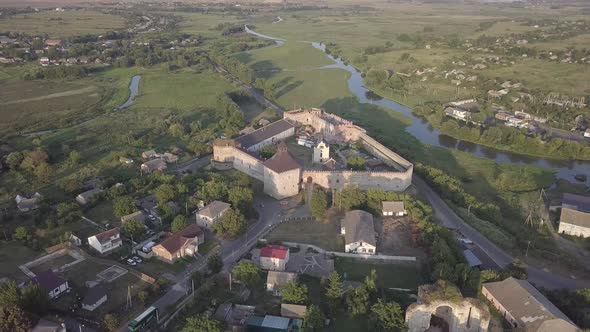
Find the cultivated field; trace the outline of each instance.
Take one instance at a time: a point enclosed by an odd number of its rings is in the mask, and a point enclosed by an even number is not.
[[[95,34],[99,34],[114,30],[125,28],[125,20],[121,17],[116,16],[95,11],[79,10],[73,11],[69,10],[64,12],[52,11],[43,11],[38,13],[28,14],[22,14],[0,19],[0,31],[12,31],[30,34],[46,34],[52,37],[67,37],[76,35]]]

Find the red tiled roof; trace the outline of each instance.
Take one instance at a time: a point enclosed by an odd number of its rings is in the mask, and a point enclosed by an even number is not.
[[[182,230],[175,233],[170,236],[159,244],[158,245],[162,247],[171,254],[175,253],[179,250],[188,242],[202,235],[203,233],[202,229],[196,224],[191,224]]]
[[[99,243],[103,244],[108,242],[111,238],[112,237],[119,233],[119,229],[118,228],[114,228],[98,234],[95,235],[95,236],[99,242]]]
[[[296,169],[301,167],[300,163],[296,158],[292,156],[283,141],[278,145],[277,152],[272,157],[264,162],[264,166],[272,170],[277,173],[282,173],[291,170]]]
[[[285,259],[289,249],[283,246],[271,245],[269,245],[261,249],[260,257],[264,257],[273,258]]]

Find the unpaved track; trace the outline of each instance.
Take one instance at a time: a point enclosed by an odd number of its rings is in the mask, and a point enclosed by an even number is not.
[[[97,88],[93,86],[89,86],[91,87],[87,87],[75,90],[71,90],[47,95],[38,97],[22,99],[5,102],[0,104],[5,105],[23,103],[48,99],[63,97],[71,96],[75,95],[96,92]]]

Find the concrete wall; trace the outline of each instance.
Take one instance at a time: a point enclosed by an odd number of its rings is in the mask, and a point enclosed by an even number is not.
[[[584,227],[563,222],[560,222],[558,230],[559,234],[560,233],[566,234],[574,236],[581,236],[585,238],[590,237],[590,228]]]
[[[233,168],[247,174],[252,177],[262,181],[264,180],[264,167],[260,160],[249,154],[233,146],[222,146],[214,145],[214,156],[213,158],[215,162],[232,162]]]
[[[466,299],[457,304],[447,301],[436,301],[426,304],[421,304],[415,303],[409,306],[406,312],[406,322],[408,326],[408,332],[422,332],[426,330],[430,327],[430,321],[433,314],[444,319],[449,325],[449,331],[458,332],[486,332],[488,328],[490,319],[490,314],[485,305],[481,304],[475,305],[473,302],[478,300],[472,299]]]
[[[303,171],[302,178],[304,182],[310,179],[314,183],[326,189],[342,189],[349,185],[357,186],[361,189],[381,189],[387,191],[403,191],[411,185],[412,175],[412,169],[405,172],[378,172],[356,171]]]

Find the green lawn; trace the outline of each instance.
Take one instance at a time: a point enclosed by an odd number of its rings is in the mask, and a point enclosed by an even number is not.
[[[340,235],[340,226],[338,222],[322,221],[314,221],[312,222],[284,222],[274,229],[266,238],[269,242],[278,241],[283,241],[303,243],[315,245],[330,251],[342,251],[344,246],[342,237]]]
[[[94,206],[84,212],[84,216],[95,222],[103,224],[107,224],[108,223],[112,224],[120,219],[115,216],[113,209],[113,204],[111,201],[104,199]]]
[[[6,242],[5,240],[0,243],[0,260],[2,267],[0,270],[0,278],[10,277],[11,278],[15,278],[19,276],[25,276],[18,267],[19,266],[32,260],[40,254],[36,252],[20,243],[15,241]]]
[[[219,23],[232,23],[243,22],[243,19],[235,15],[227,14],[207,13],[209,14],[201,13],[191,13],[175,12],[174,14],[181,17],[180,27],[180,31],[192,34],[199,34],[208,37],[214,37],[219,36],[222,32],[214,29]]]
[[[15,31],[20,33],[35,34],[46,34],[52,37],[67,37],[76,35],[97,34],[107,33],[106,32],[123,28],[125,25],[125,21],[122,17],[103,13],[95,11],[81,10],[69,10],[64,12],[50,11],[44,11],[37,13],[31,13],[14,15],[6,18],[0,19],[0,31]]]
[[[420,270],[420,266],[416,263],[403,263],[399,262],[388,264],[381,264],[373,263],[367,260],[337,257],[335,263],[335,268],[341,274],[345,280],[350,280],[362,282],[366,276],[370,274],[371,270],[376,270],[378,278],[378,286],[385,288],[399,288],[416,289],[419,285],[423,284],[423,278]]]

